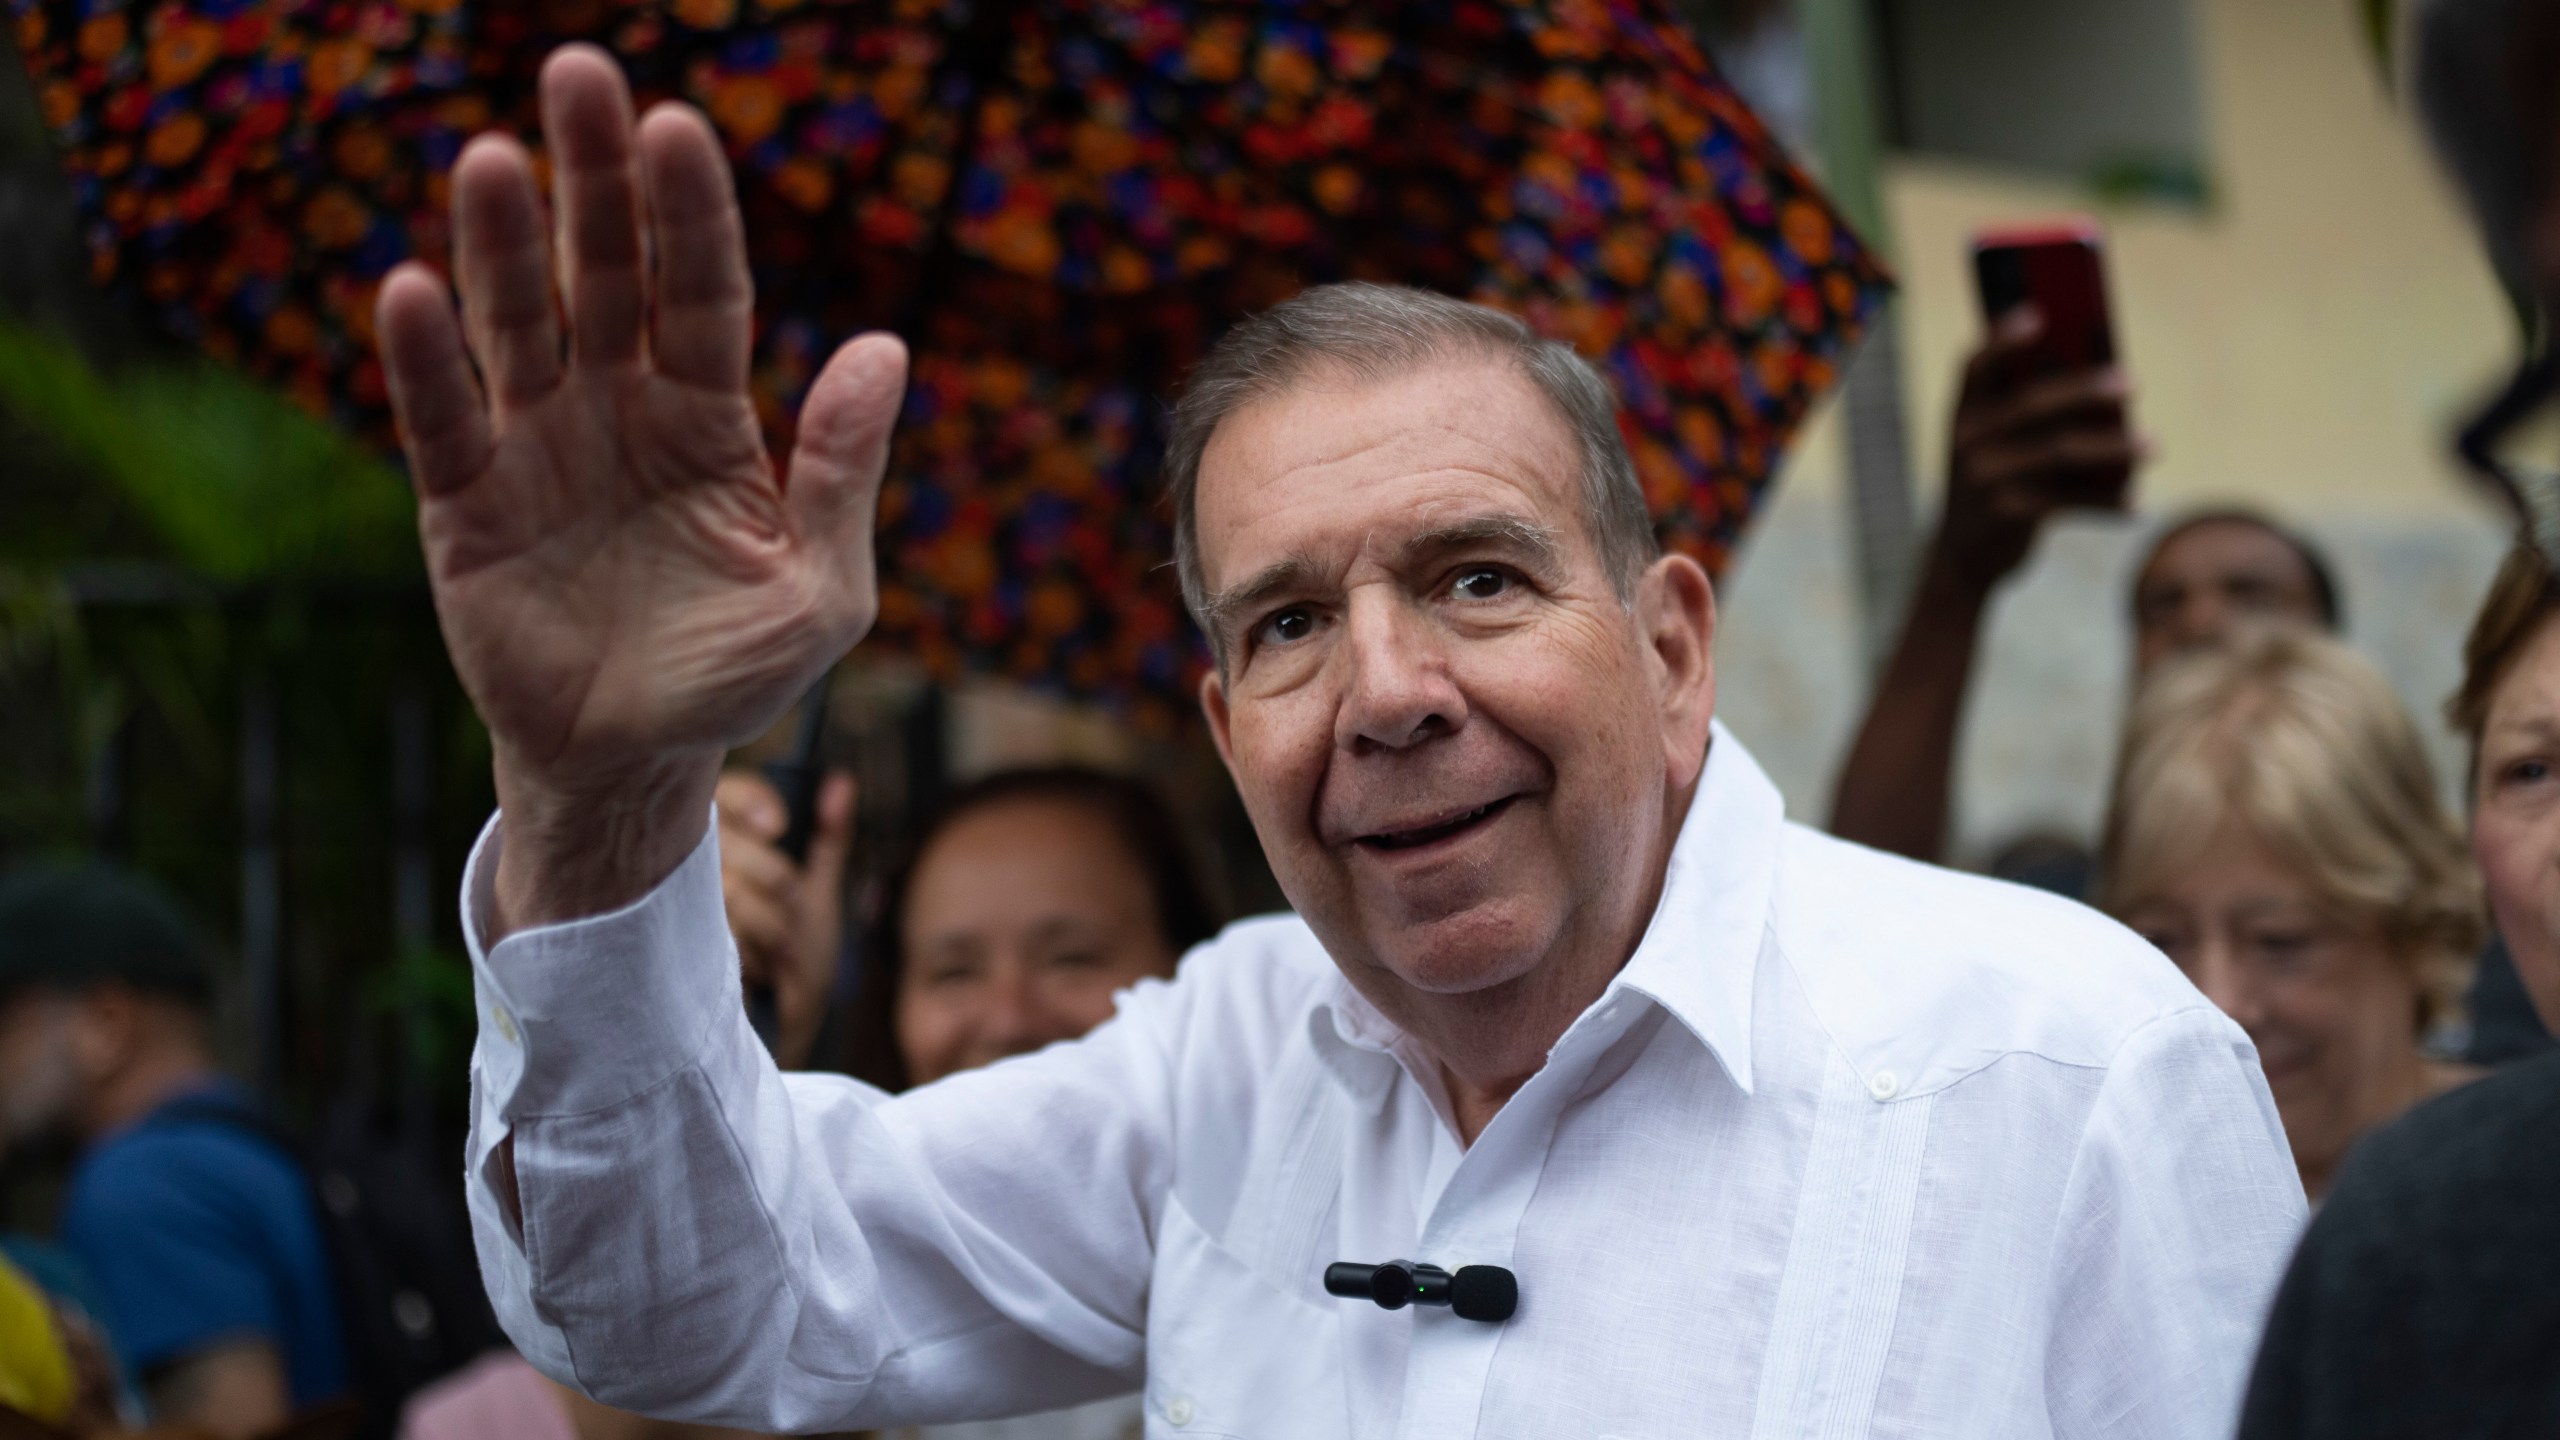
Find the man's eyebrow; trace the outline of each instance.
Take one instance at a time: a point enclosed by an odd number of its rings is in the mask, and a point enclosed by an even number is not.
[[[1541,522],[1513,513],[1501,513],[1472,517],[1427,529],[1407,538],[1398,548],[1408,562],[1444,552],[1491,545],[1508,551],[1531,568],[1551,577],[1565,570],[1564,548],[1555,531]]]
[[[1397,547],[1400,558],[1409,563],[1438,553],[1478,546],[1499,546],[1547,578],[1565,569],[1564,548],[1551,527],[1518,514],[1500,513],[1473,517],[1423,530],[1403,540]],[[1321,567],[1305,556],[1293,556],[1274,563],[1245,580],[1206,598],[1201,608],[1202,629],[1217,643],[1230,623],[1260,607],[1275,595],[1305,586],[1315,578]]]
[[[1201,605],[1201,627],[1215,643],[1220,643],[1226,627],[1239,616],[1258,607],[1274,595],[1305,585],[1316,575],[1318,567],[1305,556],[1292,556],[1268,566],[1242,582],[1209,596]]]

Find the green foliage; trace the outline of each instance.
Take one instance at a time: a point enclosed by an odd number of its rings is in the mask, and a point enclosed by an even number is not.
[[[208,362],[134,367],[125,373],[101,376],[68,345],[11,321],[0,320],[0,405],[83,470],[106,482],[181,568],[221,583],[336,578],[404,579],[419,573],[411,496],[397,472],[350,439],[243,377]]]
[[[27,320],[0,315],[0,866],[31,854],[103,848],[163,881],[214,936],[242,935],[243,753],[252,711],[273,716],[275,855],[281,872],[279,1101],[309,1112],[344,1093],[425,1095],[445,1120],[459,1119],[461,1061],[471,1028],[467,974],[445,924],[414,940],[393,933],[393,710],[396,697],[423,697],[428,728],[426,844],[434,884],[449,884],[488,804],[486,742],[446,668],[423,581],[410,491],[392,465],[243,375],[202,359],[158,359],[103,367]],[[225,1023],[233,1060],[247,1061],[246,1024]],[[226,994],[243,996],[244,972],[225,970]]]
[[[421,1082],[431,1084],[463,1074],[477,1025],[474,979],[468,960],[456,950],[428,945],[410,945],[377,972],[364,987],[364,1005],[376,1018],[400,1026],[405,1057]]]
[[[2210,180],[2194,157],[2150,152],[2127,152],[2104,158],[2088,170],[2086,182],[2098,199],[2111,204],[2156,203],[2203,209],[2212,206],[2214,197]]]

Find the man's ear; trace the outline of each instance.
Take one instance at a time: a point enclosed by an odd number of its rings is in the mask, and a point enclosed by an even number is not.
[[[1234,763],[1230,740],[1230,717],[1223,689],[1223,674],[1214,669],[1203,677],[1200,687],[1200,704],[1221,761],[1233,776]]]
[[[1636,618],[1656,685],[1667,778],[1676,789],[1693,784],[1702,770],[1715,698],[1713,643],[1717,617],[1712,585],[1704,570],[1688,555],[1666,554],[1649,567],[1639,585]]]

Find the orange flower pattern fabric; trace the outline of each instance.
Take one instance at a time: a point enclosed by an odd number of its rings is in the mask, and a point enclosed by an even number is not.
[[[1170,715],[1186,708],[1204,657],[1165,572],[1170,526],[1153,494],[1164,400],[1225,324],[1313,282],[1360,277],[1422,284],[1510,309],[1604,365],[1622,390],[1623,424],[1665,537],[1720,572],[1790,433],[1834,376],[1888,283],[1881,268],[1656,0],[1192,0],[1017,0],[334,0],[12,0],[20,45],[83,200],[96,277],[134,290],[187,336],[386,445],[389,414],[369,316],[379,279],[402,258],[446,259],[449,167],[471,133],[498,124],[533,138],[533,81],[542,55],[567,38],[595,39],[622,59],[643,99],[688,98],[714,118],[738,170],[759,290],[757,396],[777,447],[826,348],[860,327],[898,328],[918,357],[882,514],[883,634],[946,672],[968,666]]]

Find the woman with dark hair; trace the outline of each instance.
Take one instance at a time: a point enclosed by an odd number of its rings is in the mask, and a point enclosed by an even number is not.
[[[1182,831],[1158,794],[1141,782],[1082,766],[1001,771],[959,789],[925,828],[889,884],[879,922],[863,952],[859,994],[846,1018],[843,1069],[892,1093],[1083,1034],[1112,1017],[1119,992],[1143,980],[1170,977],[1182,953],[1214,934],[1218,921],[1194,870]],[[851,817],[851,786],[838,782],[821,800],[819,834],[837,849],[795,868],[769,842],[782,828],[778,799],[753,776],[723,781],[721,845],[730,919],[750,971],[776,984],[784,1037],[815,1034],[815,1021],[794,1021],[824,984],[779,982],[831,969],[841,936],[836,894]],[[1129,1395],[1050,1414],[895,1432],[883,1440],[1122,1440],[1143,1430],[1138,1397]]]
[[[1171,813],[1153,791],[1138,781],[1077,766],[998,772],[961,789],[923,831],[910,857],[891,881],[873,945],[866,946],[860,995],[851,1015],[847,1070],[893,1092],[1083,1033],[1110,1017],[1116,992],[1146,977],[1169,977],[1180,954],[1214,933],[1217,924]]]

